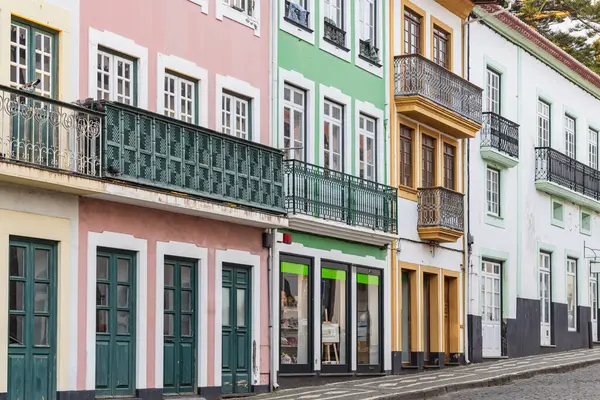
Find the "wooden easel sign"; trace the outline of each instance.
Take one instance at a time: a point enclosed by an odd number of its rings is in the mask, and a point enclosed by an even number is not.
[[[329,364],[339,364],[339,357],[338,353],[337,346],[340,340],[339,331],[339,324],[329,322],[327,310],[325,310],[325,320],[322,324],[322,345],[326,350],[326,360],[323,360],[324,363]],[[331,345],[333,347],[335,362],[331,362]]]

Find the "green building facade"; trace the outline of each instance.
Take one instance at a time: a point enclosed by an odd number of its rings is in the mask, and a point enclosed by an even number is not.
[[[390,296],[389,247],[397,232],[397,191],[388,185],[389,136],[388,131],[389,66],[387,4],[373,0],[278,0],[278,8],[273,19],[277,27],[273,42],[275,65],[273,91],[275,103],[273,110],[273,145],[287,152],[284,167],[286,207],[289,219],[289,230],[277,232],[274,239],[273,298],[273,367],[280,387],[287,387],[295,380],[327,374],[383,373],[391,368],[391,308],[382,301]]]

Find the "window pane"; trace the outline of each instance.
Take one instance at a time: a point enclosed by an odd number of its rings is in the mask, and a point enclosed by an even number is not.
[[[165,264],[164,267],[164,284],[167,286],[174,286],[174,266],[171,264]]]
[[[117,334],[128,334],[129,332],[129,327],[130,323],[129,318],[130,313],[127,311],[118,311],[117,314]]]
[[[98,256],[97,259],[97,263],[96,267],[97,271],[97,279],[103,279],[105,280],[109,278],[108,264],[109,260],[108,257]]]
[[[192,309],[192,293],[188,291],[182,291],[181,294],[181,311],[191,311]]]
[[[174,336],[174,315],[170,314],[165,314],[164,317],[164,327],[163,331],[165,336]]]
[[[129,305],[129,290],[130,290],[129,286],[119,285],[117,287],[117,307],[122,308],[127,308]]]
[[[35,291],[34,312],[49,312],[49,284],[43,283],[35,283]]]
[[[34,319],[34,346],[47,346],[49,342],[48,337],[48,317],[36,316]]]
[[[164,309],[167,310],[174,310],[174,290],[170,289],[165,289],[164,292]]]
[[[322,302],[323,306],[321,315],[322,327],[322,355],[321,359],[324,364],[346,364],[346,350],[347,346],[346,339],[348,302],[346,287],[346,271],[333,269],[322,268]],[[331,345],[336,342],[336,346]]]
[[[49,261],[49,251],[41,249],[35,249],[35,279],[48,279]]]
[[[282,315],[280,321],[281,351],[281,364],[308,364],[309,345],[309,285],[310,285],[307,265],[294,264],[290,263],[282,263],[281,267],[283,271],[287,270],[290,272],[282,272],[281,277],[282,299],[281,311]]]
[[[224,287],[222,289],[222,325],[225,326],[229,326],[231,325],[230,314],[231,313],[230,306],[230,288]]]
[[[192,316],[190,315],[181,315],[181,335],[184,336],[192,336],[192,331],[193,333],[192,326]]]
[[[191,268],[182,266],[181,269],[181,287],[184,288],[191,288]]]
[[[96,313],[97,314],[96,319],[96,332],[99,333],[108,333],[108,317],[109,315],[108,310],[97,310]]]
[[[130,261],[127,259],[123,259],[119,258],[117,262],[118,274],[118,281],[121,282],[129,282],[130,277],[129,276]]]
[[[97,283],[96,298],[97,296],[96,305],[104,306],[108,306],[108,301],[109,285],[104,283]]]
[[[237,320],[237,327],[246,327],[246,289],[237,289],[237,294],[236,292],[237,298],[236,297],[237,305],[236,314]]]
[[[25,249],[22,247],[10,246],[10,276],[21,277],[25,277],[25,264],[24,266],[25,258]]]

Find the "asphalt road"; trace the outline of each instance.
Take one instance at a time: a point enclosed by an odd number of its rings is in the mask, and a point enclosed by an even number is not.
[[[539,375],[531,379],[521,380],[501,386],[462,391],[435,398],[439,400],[478,400],[482,399],[497,400],[591,400],[600,399],[600,364],[587,367],[564,373],[557,374]]]

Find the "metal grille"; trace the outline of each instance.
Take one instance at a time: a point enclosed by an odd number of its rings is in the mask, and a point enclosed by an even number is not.
[[[278,150],[164,116],[114,102],[103,102],[106,113],[105,163],[109,173],[116,179],[133,182],[208,198],[283,213],[283,153]]]
[[[397,233],[397,189],[389,186],[328,169],[297,160],[285,160],[285,202],[288,213],[308,215],[317,218],[341,222],[353,226],[358,226],[391,233]]]
[[[101,176],[101,154],[102,114],[89,110],[78,105],[61,102],[29,92],[0,85],[0,161],[20,162],[38,167],[55,169],[90,176]]]
[[[438,226],[463,232],[464,221],[463,194],[441,187],[432,187],[428,188],[418,188],[418,202],[417,206],[418,214],[418,228]]]
[[[600,200],[600,171],[594,169],[556,150],[549,147],[535,147],[536,161],[535,180],[552,182],[581,194],[585,195],[596,200]]]
[[[518,136],[519,130],[519,125],[493,112],[484,112],[482,116],[483,122],[483,127],[481,131],[480,147],[491,147],[512,157],[518,159],[519,155],[519,140]]]
[[[408,96],[419,95],[453,111],[462,116],[478,123],[482,122],[482,90],[464,79],[427,59],[420,55],[395,56],[394,66],[395,96]]]
[[[369,42],[370,41],[359,40],[359,57],[371,62],[378,64],[380,62],[379,55],[379,49]]]
[[[346,32],[342,29],[336,26],[332,23],[326,20],[324,22],[324,39],[329,42],[341,48],[345,48],[345,38]]]

